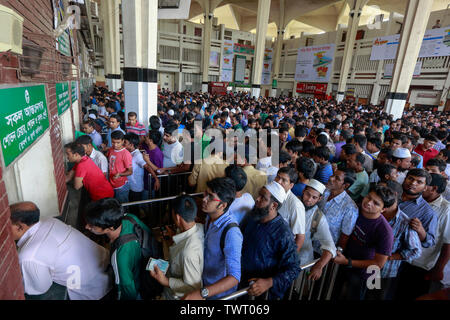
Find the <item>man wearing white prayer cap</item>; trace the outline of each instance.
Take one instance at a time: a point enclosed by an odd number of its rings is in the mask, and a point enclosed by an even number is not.
[[[277,211],[281,203],[285,201],[286,197],[286,193],[283,187],[275,181],[261,188],[258,196],[255,202],[255,207],[247,215],[241,223],[241,228],[243,236],[242,253],[241,264],[242,268],[241,283],[247,286],[251,280],[253,282],[248,290],[249,296],[259,296],[268,291],[268,300],[281,299],[288,290],[292,282],[297,278],[300,271],[300,263],[292,233],[287,224]]]
[[[411,155],[410,151],[406,148],[397,148],[393,153],[391,162],[397,169],[398,173],[397,182],[401,184],[402,184],[410,167],[411,163]]]
[[[325,266],[332,258],[336,256],[336,247],[329,228],[327,220],[323,215],[322,211],[318,208],[317,203],[321,200],[326,188],[322,183],[314,179],[310,179],[310,180],[303,192],[301,199],[305,207],[306,231],[305,240],[300,252],[300,259],[302,264],[310,262],[314,259],[314,251],[320,255],[320,259],[312,267],[310,271],[309,279],[316,280],[322,276],[322,271]],[[318,246],[313,245],[313,239]]]

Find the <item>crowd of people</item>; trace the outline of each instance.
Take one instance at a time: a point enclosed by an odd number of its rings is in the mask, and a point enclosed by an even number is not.
[[[298,278],[302,265],[315,262],[308,270],[308,280],[317,281],[323,277],[325,265],[339,264],[332,299],[377,300],[448,299],[450,282],[450,182],[450,114],[406,110],[401,119],[394,119],[378,105],[361,106],[353,102],[285,97],[256,99],[244,93],[218,96],[203,93],[158,91],[157,114],[150,117],[148,127],[137,121],[138,114],[127,111],[123,91],[111,92],[105,87],[96,87],[83,111],[83,120],[75,141],[64,146],[67,159],[72,165],[66,176],[66,182],[85,193],[80,202],[78,231],[56,219],[39,220],[39,208],[30,201],[11,205],[12,234],[18,242],[20,262],[27,298],[67,297],[71,299],[219,299],[247,286],[249,296],[283,299],[293,284],[295,293],[299,291]],[[162,183],[158,176],[189,172],[188,183],[196,193],[204,193],[200,200],[184,193],[172,201],[170,215],[173,225],[165,226],[161,238],[156,236],[142,218],[152,214],[143,206],[121,206],[125,203],[154,198]],[[147,267],[148,258],[168,260],[168,271],[160,264]],[[107,237],[109,243],[105,247],[93,241],[89,234]],[[72,284],[74,273],[67,269],[75,265],[81,270],[81,280]],[[226,135],[242,131],[247,136],[243,141]],[[200,160],[193,151],[196,147],[202,149]],[[168,249],[164,255],[162,243],[167,244]],[[253,136],[258,145],[250,145]],[[209,133],[220,132],[223,138]]]

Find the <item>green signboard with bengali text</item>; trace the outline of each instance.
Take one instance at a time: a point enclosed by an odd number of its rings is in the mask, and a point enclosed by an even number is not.
[[[0,110],[0,131],[1,147],[5,166],[9,165],[35,141],[46,131],[49,126],[49,118],[47,108],[45,89],[45,85],[35,85],[37,86],[20,87],[0,89],[0,100],[2,103]]]
[[[72,103],[78,100],[78,82],[76,81],[71,81],[71,99]]]
[[[63,113],[70,107],[69,86],[69,82],[63,82],[61,83],[56,83],[56,96],[58,115],[64,114]]]

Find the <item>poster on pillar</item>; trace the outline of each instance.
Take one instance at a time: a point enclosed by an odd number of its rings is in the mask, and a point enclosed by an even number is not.
[[[450,25],[449,27],[427,30],[426,30],[422,41],[418,57],[422,58],[440,56],[450,56]],[[395,59],[398,48],[400,38],[399,34],[375,38],[372,45],[370,60],[384,60]]]
[[[263,64],[261,82],[262,85],[271,85],[271,73],[273,57],[273,48],[266,48],[264,54]]]
[[[233,59],[234,57],[233,44],[234,43],[225,41],[223,46],[222,61],[222,68],[220,74],[220,81],[223,82],[232,82],[233,70]]]
[[[298,49],[296,64],[295,79],[296,81],[305,82],[328,82],[332,71],[331,67],[333,60],[335,49],[335,44],[324,44],[326,45],[302,47]]]
[[[235,78],[235,82],[239,82],[243,83],[245,79],[246,61],[246,60],[245,56],[237,55],[236,56]]]

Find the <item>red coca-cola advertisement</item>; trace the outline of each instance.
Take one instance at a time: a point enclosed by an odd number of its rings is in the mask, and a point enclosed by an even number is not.
[[[317,83],[297,83],[296,93],[305,93],[317,95],[325,95],[326,93],[327,88],[327,84]]]
[[[210,82],[208,86],[209,86],[209,93],[215,95],[213,94],[220,95],[224,95],[228,92],[227,91],[228,82]]]

